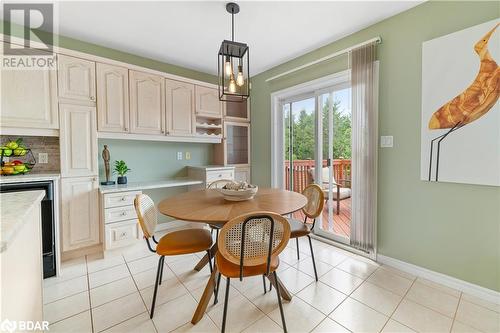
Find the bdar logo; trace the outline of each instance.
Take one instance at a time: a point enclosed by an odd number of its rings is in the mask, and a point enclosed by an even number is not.
[[[17,327],[17,325],[15,321],[11,321],[7,319],[6,319],[2,321],[0,325],[0,330],[4,332],[8,332],[11,333],[15,331]]]

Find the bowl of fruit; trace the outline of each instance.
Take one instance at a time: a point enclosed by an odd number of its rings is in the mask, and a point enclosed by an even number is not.
[[[31,169],[30,165],[23,162],[19,160],[15,160],[11,162],[4,162],[1,168],[1,174],[4,175],[13,175],[24,174],[30,171],[31,171]]]
[[[6,143],[0,147],[0,154],[1,162],[0,175],[15,175],[24,174],[31,171],[34,166],[36,162],[32,153],[23,143],[21,138],[15,140],[10,140]],[[11,159],[15,158],[15,160]]]
[[[218,190],[223,196],[225,200],[232,201],[243,201],[252,199],[258,191],[258,187],[255,185],[249,184],[246,182],[232,182],[227,184]]]

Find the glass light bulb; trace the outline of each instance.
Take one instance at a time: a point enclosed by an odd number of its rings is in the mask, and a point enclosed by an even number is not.
[[[236,83],[234,79],[234,75],[232,74],[231,73],[230,77],[228,89],[230,93],[235,93],[236,91]]]
[[[228,77],[229,76],[232,74],[232,65],[230,59],[230,57],[228,56],[226,56],[225,61],[225,73]]]
[[[238,66],[238,72],[236,82],[237,85],[241,87],[242,86],[244,85],[244,79],[242,65]]]

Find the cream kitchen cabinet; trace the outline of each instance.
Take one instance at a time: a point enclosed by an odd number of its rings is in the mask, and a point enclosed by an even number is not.
[[[100,240],[99,213],[98,190],[98,182],[97,177],[78,177],[74,178],[65,178],[61,179],[62,217],[61,216],[62,238],[62,249],[64,252],[99,244]]]
[[[57,75],[55,70],[11,70],[1,69],[1,93],[0,126],[5,127],[45,129],[55,129],[59,128],[57,97]]]
[[[214,148],[214,159],[216,163],[224,165],[246,166],[250,166],[250,123],[242,122],[234,122],[224,121],[224,137],[221,144],[217,144]]]
[[[166,98],[166,111],[167,135],[192,136],[195,132],[194,105],[194,91],[195,89],[193,84],[167,79],[165,84]]]
[[[204,184],[204,187],[208,187],[212,182],[219,180],[235,180],[235,168],[231,166],[211,165],[213,166],[188,166],[188,178],[197,180],[201,180]],[[201,185],[196,185],[191,187],[191,189],[199,189]]]
[[[121,191],[123,192],[101,193],[101,215],[104,249],[108,250],[136,243],[142,238],[142,232],[139,225],[134,205],[134,200],[138,194],[142,194],[142,191]]]
[[[163,77],[156,75],[130,70],[129,75],[130,107],[130,132],[138,134],[165,134],[165,85]]]
[[[95,107],[81,105],[67,104],[60,104],[60,143],[61,173],[62,177],[67,177],[94,176],[98,174],[98,165],[97,160],[98,156],[97,137],[96,111]]]
[[[201,86],[195,85],[196,109],[195,111],[197,116],[212,118],[222,118],[222,109],[223,107],[222,102],[219,101],[218,91],[217,89]]]
[[[60,100],[69,100],[73,103],[82,103],[88,105],[95,105],[96,97],[96,91],[95,62],[78,58],[62,55],[58,55],[58,82],[59,96]]]
[[[116,132],[127,133],[129,130],[129,74],[127,68],[105,64],[97,63],[97,85],[98,131],[109,132]]]
[[[230,121],[239,121],[250,122],[250,102],[247,98],[247,100],[235,102],[227,102],[223,103],[224,107],[224,116],[225,120]]]

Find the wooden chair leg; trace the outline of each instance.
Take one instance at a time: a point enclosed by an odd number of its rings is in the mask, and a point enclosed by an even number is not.
[[[297,259],[300,260],[299,249],[299,241],[297,236],[296,241],[296,245],[297,255]]]
[[[286,324],[284,314],[283,309],[280,292],[279,288],[277,286],[276,290],[278,301],[280,312],[282,323],[283,329],[285,333],[287,332]],[[278,279],[276,271],[273,272],[275,282],[276,281],[278,281]]]
[[[315,259],[313,250],[311,237],[308,234],[307,237],[309,241],[310,248],[312,260],[315,276],[316,281],[318,281],[317,269],[316,268]]]
[[[159,284],[161,272],[163,271],[164,256],[161,256],[159,260],[156,278],[154,290],[152,303],[151,308],[150,319],[152,319],[153,318],[156,300],[157,292]]]
[[[225,331],[226,322],[227,312],[228,303],[230,284],[230,278],[227,277],[226,280],[226,290],[224,307],[223,312],[223,317],[222,328],[221,332],[224,333]]]

